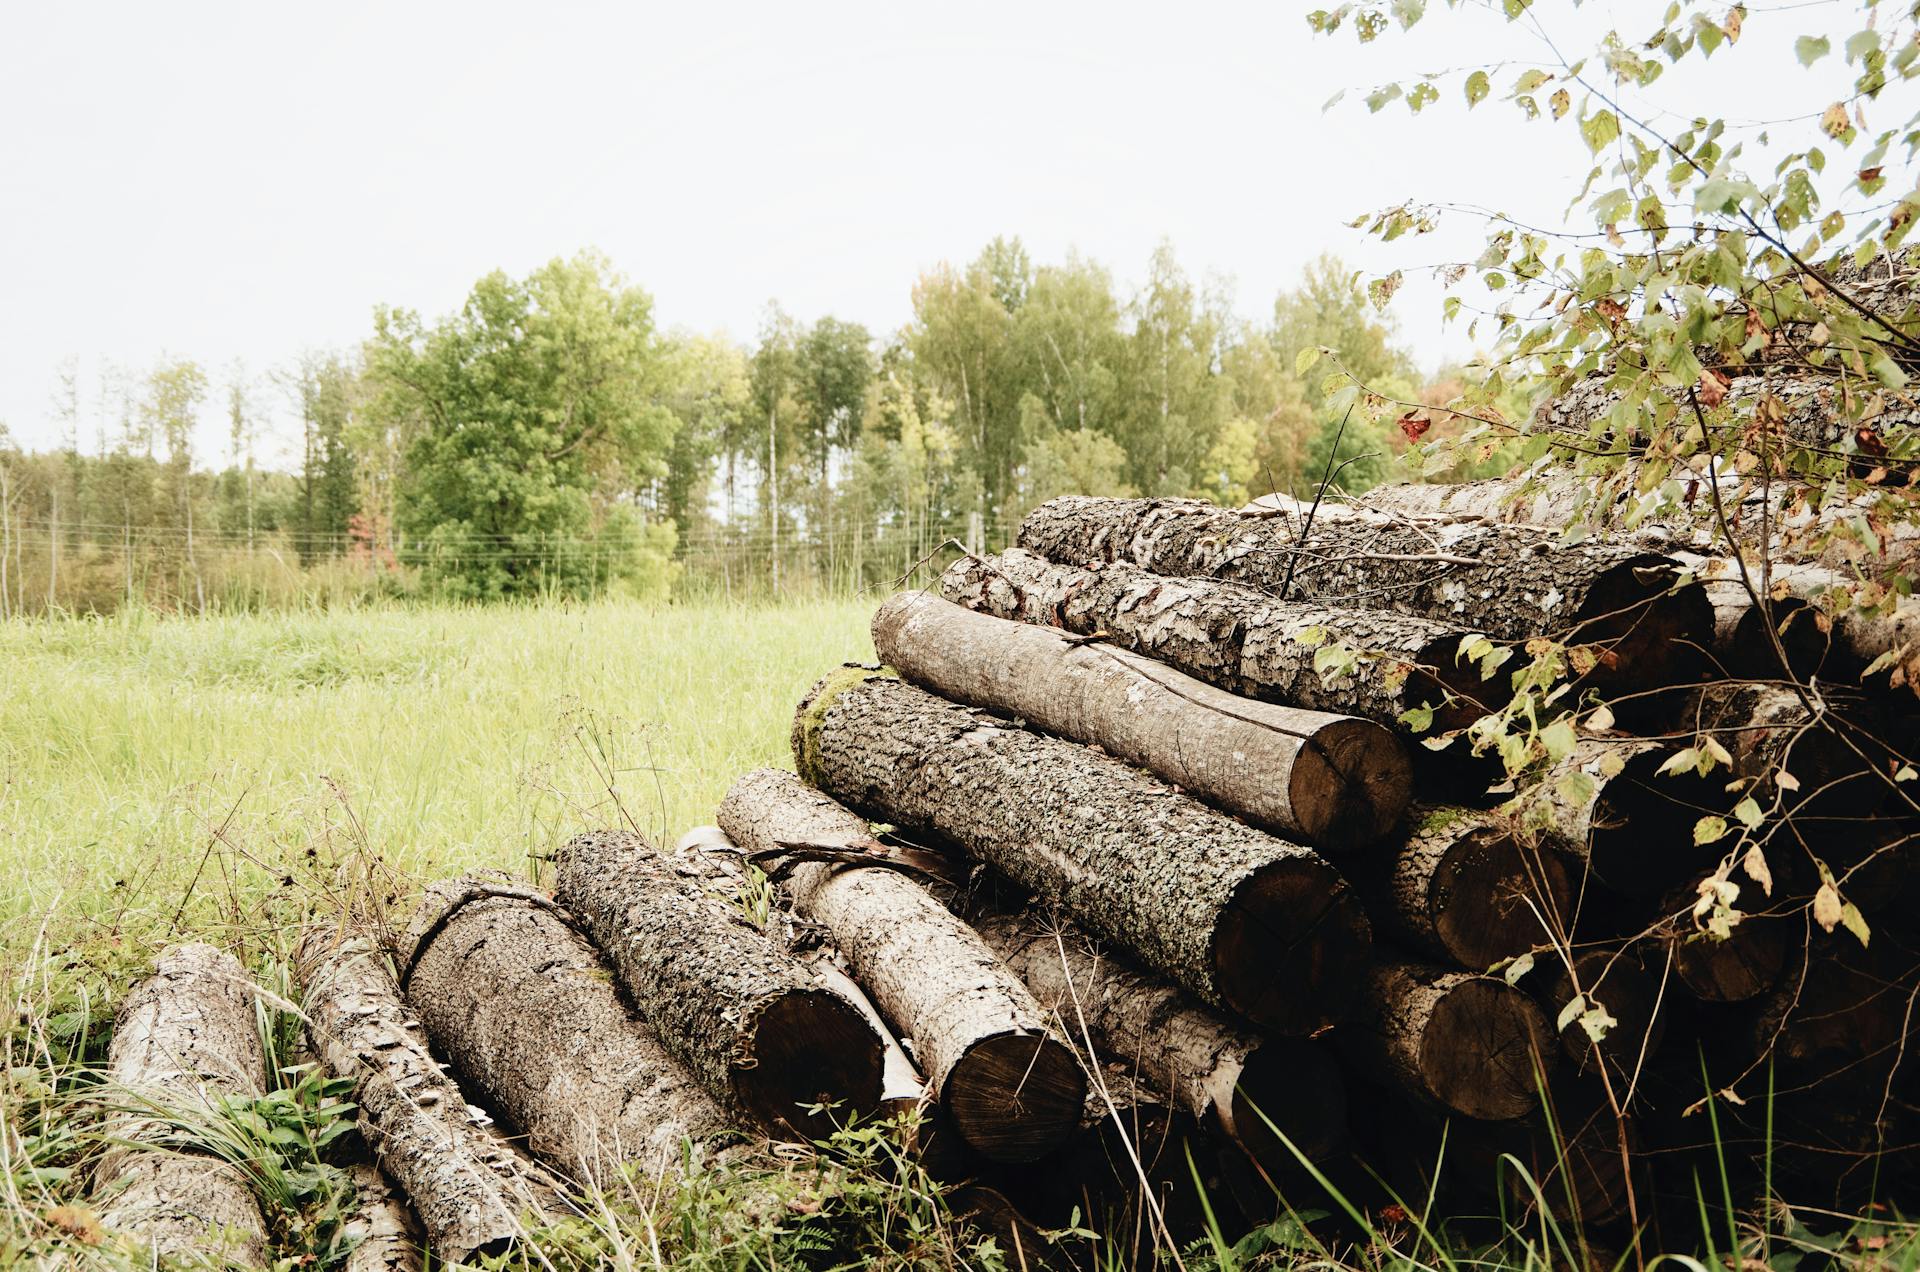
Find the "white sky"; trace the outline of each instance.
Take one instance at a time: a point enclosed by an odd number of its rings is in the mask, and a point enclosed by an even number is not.
[[[87,394],[102,358],[144,369],[164,352],[196,358],[219,379],[236,357],[258,373],[307,349],[356,343],[378,301],[444,314],[491,268],[519,272],[592,245],[654,295],[660,323],[751,338],[769,299],[807,320],[829,312],[886,333],[908,320],[913,279],[940,260],[966,261],[994,234],[1018,234],[1042,263],[1078,247],[1130,285],[1164,236],[1193,276],[1230,275],[1241,312],[1259,316],[1315,253],[1333,249],[1364,268],[1409,267],[1398,310],[1404,337],[1428,364],[1465,350],[1465,333],[1442,334],[1436,295],[1411,268],[1477,250],[1477,227],[1380,249],[1343,221],[1411,194],[1485,204],[1556,224],[1587,163],[1570,130],[1521,125],[1511,105],[1485,102],[1465,128],[1457,80],[1417,119],[1398,104],[1373,117],[1355,100],[1321,113],[1335,90],[1532,50],[1522,33],[1478,10],[1435,10],[1410,39],[1313,38],[1301,3],[760,4],[330,3],[13,4],[0,25],[0,418],[29,447],[57,441],[49,403],[60,361],[77,356]],[[1665,0],[1589,1],[1572,23],[1646,34]],[[1832,9],[1750,15],[1740,55],[1777,49]],[[224,431],[210,402],[200,444],[203,461],[218,459]],[[1731,87],[1773,108],[1763,82],[1735,77]]]

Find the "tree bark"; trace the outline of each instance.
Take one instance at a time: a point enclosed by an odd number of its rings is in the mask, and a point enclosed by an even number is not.
[[[1018,623],[975,612],[921,592],[902,592],[882,604],[872,619],[872,636],[878,656],[908,680],[957,703],[989,709],[1141,766],[1201,799],[1263,828],[1332,849],[1361,848],[1393,830],[1410,796],[1411,767],[1399,740],[1377,722],[1257,702],[1234,696],[1128,650],[1077,640],[1056,628]]]
[[[796,713],[793,750],[803,777],[864,815],[936,832],[1055,903],[1100,935],[1125,947],[1214,1006],[1228,1008],[1275,1032],[1306,1035],[1326,1023],[1364,964],[1370,944],[1365,916],[1344,881],[1312,851],[1245,826],[1114,760],[950,703],[888,677],[848,668],[816,684]]]
[[[1375,1077],[1443,1108],[1479,1120],[1502,1120],[1523,1116],[1538,1104],[1538,1072],[1552,1073],[1554,1044],[1547,1021],[1532,1000],[1500,979],[1412,963],[1382,962],[1370,969],[1361,993],[1363,1017],[1359,1027],[1346,1036],[1351,1056]]]
[[[436,1258],[450,1264],[513,1250],[525,1229],[566,1215],[558,1182],[491,1131],[487,1116],[474,1108],[432,1055],[385,962],[371,940],[318,927],[308,930],[295,950],[295,974],[302,988],[309,1046],[333,1075],[355,1081],[359,1132],[378,1165],[411,1199]]]
[[[125,1110],[109,1118],[104,1133],[114,1142],[95,1166],[95,1196],[104,1229],[136,1238],[158,1257],[215,1253],[246,1267],[267,1263],[265,1222],[243,1171],[200,1151],[173,1152],[166,1146],[179,1137],[172,1118],[196,1122],[217,1117],[220,1100],[258,1098],[265,1094],[265,1060],[255,1016],[253,984],[234,956],[204,944],[173,946],[160,956],[153,974],[134,989],[119,1010],[109,1053],[108,1078]]]
[[[1304,1039],[1267,1039],[1216,1014],[1162,979],[1121,964],[1073,926],[1027,913],[990,912],[974,916],[975,928],[1084,1047],[1081,1030],[1091,1037],[1097,1062],[1118,1064],[1148,1092],[1184,1111],[1203,1127],[1218,1128],[1273,1177],[1296,1170],[1297,1160],[1272,1130],[1276,1126],[1306,1156],[1321,1161],[1345,1146],[1345,1089],[1337,1067],[1321,1045]]]
[[[982,1155],[994,1161],[1031,1161],[1057,1148],[1077,1126],[1086,1084],[1074,1053],[1053,1035],[1042,1007],[978,936],[915,882],[892,869],[808,863],[794,869],[788,885],[796,910],[826,930],[860,982],[905,1036],[961,1135]],[[719,823],[739,846],[754,855],[795,846],[859,850],[873,839],[867,822],[785,771],[761,768],[736,781],[719,808]]]
[[[635,833],[601,832],[579,836],[565,846],[558,861],[557,897],[579,916],[660,1038],[715,1099],[779,1133],[803,1142],[826,1135],[851,1113],[866,1117],[879,1109],[885,1045],[856,1008],[820,983],[793,953],[701,884],[702,868],[663,855]]]
[[[1512,696],[1505,676],[1485,680],[1455,659],[1467,631],[1447,624],[1381,610],[1331,607],[1303,601],[1280,602],[1247,585],[1202,578],[1163,578],[1119,560],[1088,568],[1058,564],[1016,547],[991,558],[959,558],[942,577],[944,598],[996,617],[1057,627],[1081,636],[1100,635],[1233,694],[1315,710],[1355,715],[1397,728],[1405,711],[1433,707],[1435,732],[1463,727]],[[1343,646],[1362,655],[1351,671],[1329,678],[1314,669],[1316,652],[1328,646]]]
[[[1354,876],[1369,904],[1369,913],[1385,934],[1427,957],[1478,972],[1567,934],[1573,923],[1574,882],[1561,852],[1554,846],[1534,841],[1497,815],[1458,807],[1416,805],[1410,812],[1402,844],[1378,860],[1356,868]]]
[[[1581,683],[1605,695],[1624,686],[1639,691],[1692,678],[1698,649],[1711,635],[1711,608],[1698,586],[1677,587],[1676,563],[1664,556],[1602,541],[1565,545],[1554,535],[1523,527],[1482,524],[1443,524],[1425,528],[1375,515],[1317,521],[1303,541],[1304,524],[1280,515],[1244,514],[1193,500],[1134,500],[1067,497],[1042,504],[1021,524],[1019,546],[1066,565],[1121,560],[1162,575],[1216,577],[1325,604],[1377,608],[1461,625],[1499,640],[1522,641],[1539,635],[1600,646],[1604,655]]]
[[[738,1151],[733,1127],[712,1098],[671,1056],[651,1028],[623,1003],[614,989],[610,970],[572,918],[536,891],[507,881],[471,876],[432,885],[400,942],[401,986],[431,1038],[477,1088],[524,1134],[530,1151],[591,1180],[628,1161],[650,1175],[678,1174],[691,1144],[695,1162],[724,1160]]]
[[[344,1272],[420,1272],[425,1263],[419,1228],[404,1194],[392,1186],[377,1165],[361,1160],[348,1168],[357,1192],[352,1216],[342,1226],[343,1235],[357,1242],[344,1265]]]

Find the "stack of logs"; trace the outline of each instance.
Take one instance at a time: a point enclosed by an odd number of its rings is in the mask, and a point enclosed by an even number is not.
[[[630,832],[586,834],[564,846],[551,891],[485,874],[435,884],[404,933],[317,927],[297,956],[314,1053],[355,1083],[363,1138],[444,1261],[510,1249],[530,1222],[567,1213],[582,1184],[668,1180],[691,1167],[762,1162],[767,1139],[818,1140],[851,1121],[892,1115],[930,1173],[956,1183],[1018,1243],[1081,1213],[1148,1245],[1190,1239],[1205,1212],[1259,1222],[1283,1205],[1324,1207],[1329,1184],[1360,1204],[1510,1215],[1540,1206],[1597,1234],[1683,1221],[1667,1247],[1690,1245],[1704,1207],[1750,1202],[1764,1175],[1789,1200],[1854,1206],[1909,1183],[1913,1066],[1899,1064],[1915,1026],[1914,880],[1884,694],[1804,688],[1763,676],[1735,596],[1709,594],[1699,562],[1602,537],[1568,545],[1552,529],[1430,510],[1222,508],[1198,502],[1067,498],[1037,508],[1008,552],[959,560],[933,590],[894,595],[872,620],[879,664],[833,671],[801,702],[793,727],[794,773],[760,769],[734,784],[710,829],[665,852]],[[1512,696],[1488,652],[1539,637],[1578,646],[1556,768],[1524,805],[1464,736],[1433,747]],[[187,1044],[128,1026],[114,1044],[127,1083],[258,1086],[257,1054],[174,1073]],[[1741,873],[1695,827],[1749,799],[1785,827]],[[198,973],[230,993],[238,971],[203,950],[158,978]],[[1830,882],[1863,917],[1839,924],[1808,900]],[[143,1159],[132,1153],[101,1184],[128,1198]],[[1743,919],[1716,935],[1712,906],[1732,884]],[[220,1222],[240,1230],[244,1196],[221,1197]]]

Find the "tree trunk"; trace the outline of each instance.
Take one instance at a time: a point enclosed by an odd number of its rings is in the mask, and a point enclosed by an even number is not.
[[[1316,853],[1237,823],[1128,766],[1068,742],[1041,736],[874,673],[848,668],[818,683],[802,703],[795,721],[794,750],[802,775],[858,811],[896,824],[933,830],[1060,906],[1100,935],[1130,950],[1211,1004],[1232,1010],[1275,1032],[1306,1035],[1325,1025],[1365,963],[1370,942],[1365,916],[1344,881]]]
[[[1058,1147],[1077,1124],[1085,1092],[1085,1080],[1073,1052],[1051,1033],[1046,1014],[1027,989],[964,924],[916,883],[891,869],[812,863],[797,866],[788,885],[797,912],[825,929],[857,978],[911,1043],[918,1061],[960,1133],[980,1154],[994,1161],[1030,1161]],[[845,849],[856,855],[874,841],[867,822],[782,770],[760,769],[736,781],[719,808],[720,825],[739,846],[755,855],[793,848]]]
[[[1016,971],[1084,1048],[1090,1035],[1097,1062],[1121,1065],[1140,1085],[1184,1111],[1203,1127],[1216,1127],[1257,1161],[1270,1178],[1294,1171],[1298,1161],[1271,1129],[1276,1126],[1304,1154],[1317,1161],[1331,1156],[1345,1144],[1345,1089],[1337,1067],[1318,1043],[1300,1039],[1266,1039],[1219,1016],[1161,979],[1119,963],[1074,927],[1025,912],[976,915],[973,924],[990,946]]]
[[[256,1099],[265,1094],[265,1060],[257,1025],[252,982],[235,958],[206,944],[190,944],[170,948],[160,956],[153,974],[132,991],[118,1012],[108,1060],[108,1077],[125,1109],[109,1118],[105,1130],[110,1146],[95,1166],[95,1196],[104,1229],[134,1238],[159,1257],[217,1253],[245,1267],[268,1262],[264,1220],[242,1169],[193,1148],[191,1135],[185,1153],[166,1147],[180,1137],[174,1118],[191,1125],[217,1118],[224,1099]]]
[[[1478,972],[1567,934],[1573,926],[1574,881],[1558,848],[1534,841],[1494,814],[1456,807],[1416,805],[1411,811],[1403,843],[1377,861],[1363,863],[1352,872],[1369,903],[1369,913],[1385,934],[1429,958]]]
[[[1055,628],[1017,623],[974,612],[921,592],[901,592],[882,604],[872,619],[872,637],[879,656],[909,680],[958,703],[992,710],[1146,768],[1195,796],[1270,831],[1333,849],[1361,848],[1393,830],[1410,796],[1411,770],[1405,751],[1390,731],[1368,720],[1255,702],[1234,696],[1137,654],[1103,644],[1078,641]]]
[[[344,1272],[419,1272],[425,1266],[418,1226],[404,1194],[392,1186],[377,1166],[362,1160],[348,1168],[356,1191],[353,1213],[342,1226],[342,1236],[356,1242],[344,1265]]]
[[[295,973],[301,985],[310,1048],[335,1076],[354,1080],[360,1134],[381,1169],[403,1189],[419,1216],[434,1255],[448,1265],[512,1250],[528,1225],[550,1221],[567,1213],[556,1181],[500,1138],[433,1057],[380,952],[365,938],[340,939],[333,930],[313,927],[296,948]]]
[[[880,1107],[885,1045],[855,1007],[820,983],[795,955],[701,883],[702,867],[668,858],[635,833],[601,832],[576,837],[559,854],[556,896],[579,916],[664,1044],[718,1101],[780,1134],[805,1142],[826,1135],[850,1114],[867,1117]],[[838,1106],[809,1114],[810,1106]]]
[[[1307,602],[1280,602],[1246,585],[1201,578],[1163,578],[1119,560],[1093,568],[1056,564],[1017,547],[990,558],[959,558],[940,582],[944,598],[997,617],[1061,628],[1080,636],[1101,635],[1233,694],[1315,710],[1356,715],[1398,729],[1404,712],[1425,706],[1434,708],[1433,731],[1462,728],[1512,695],[1506,676],[1482,680],[1474,669],[1458,665],[1456,655],[1469,632],[1446,624],[1380,610],[1335,608]],[[1328,680],[1314,666],[1319,649],[1342,646],[1362,654],[1350,670]]]
[[[1676,563],[1663,556],[1605,542],[1560,543],[1557,536],[1522,527],[1476,523],[1419,527],[1373,515],[1316,522],[1303,541],[1302,524],[1280,515],[1245,514],[1193,500],[1136,500],[1066,497],[1042,504],[1020,526],[1019,545],[1053,561],[1077,565],[1118,559],[1165,576],[1210,576],[1327,604],[1371,607],[1453,623],[1500,640],[1522,641],[1539,635],[1600,646],[1603,655],[1581,684],[1605,695],[1623,687],[1640,691],[1693,678],[1699,648],[1710,638],[1712,615],[1706,598],[1698,587],[1676,588]]]
[[[1511,1119],[1526,1115],[1538,1102],[1538,1072],[1552,1072],[1554,1043],[1548,1023],[1530,998],[1500,979],[1412,963],[1382,962],[1371,968],[1363,984],[1361,1024],[1345,1038],[1353,1059],[1377,1078],[1448,1110],[1481,1120]]]
[[[400,943],[403,992],[437,1046],[524,1135],[530,1151],[590,1179],[604,1178],[610,1169],[630,1161],[647,1175],[678,1174],[691,1144],[695,1161],[725,1159],[735,1142],[733,1127],[716,1103],[671,1057],[651,1028],[620,1001],[607,966],[570,917],[532,889],[489,878],[470,877],[439,882],[429,889]]]

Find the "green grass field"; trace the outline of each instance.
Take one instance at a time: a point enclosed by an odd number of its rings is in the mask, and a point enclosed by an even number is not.
[[[229,879],[242,894],[303,861],[332,858],[350,837],[414,877],[479,863],[523,872],[577,829],[629,816],[651,835],[670,837],[706,821],[732,779],[755,765],[788,765],[787,731],[794,705],[811,682],[841,660],[873,657],[865,626],[871,602],[839,599],[768,607],[604,604],[498,609],[401,609],[172,620],[148,617],[0,625],[0,908],[7,920],[7,948],[17,954],[46,917],[62,932],[83,916],[112,924],[134,942],[162,939],[189,880],[202,876],[187,911],[203,925],[217,918]]]

